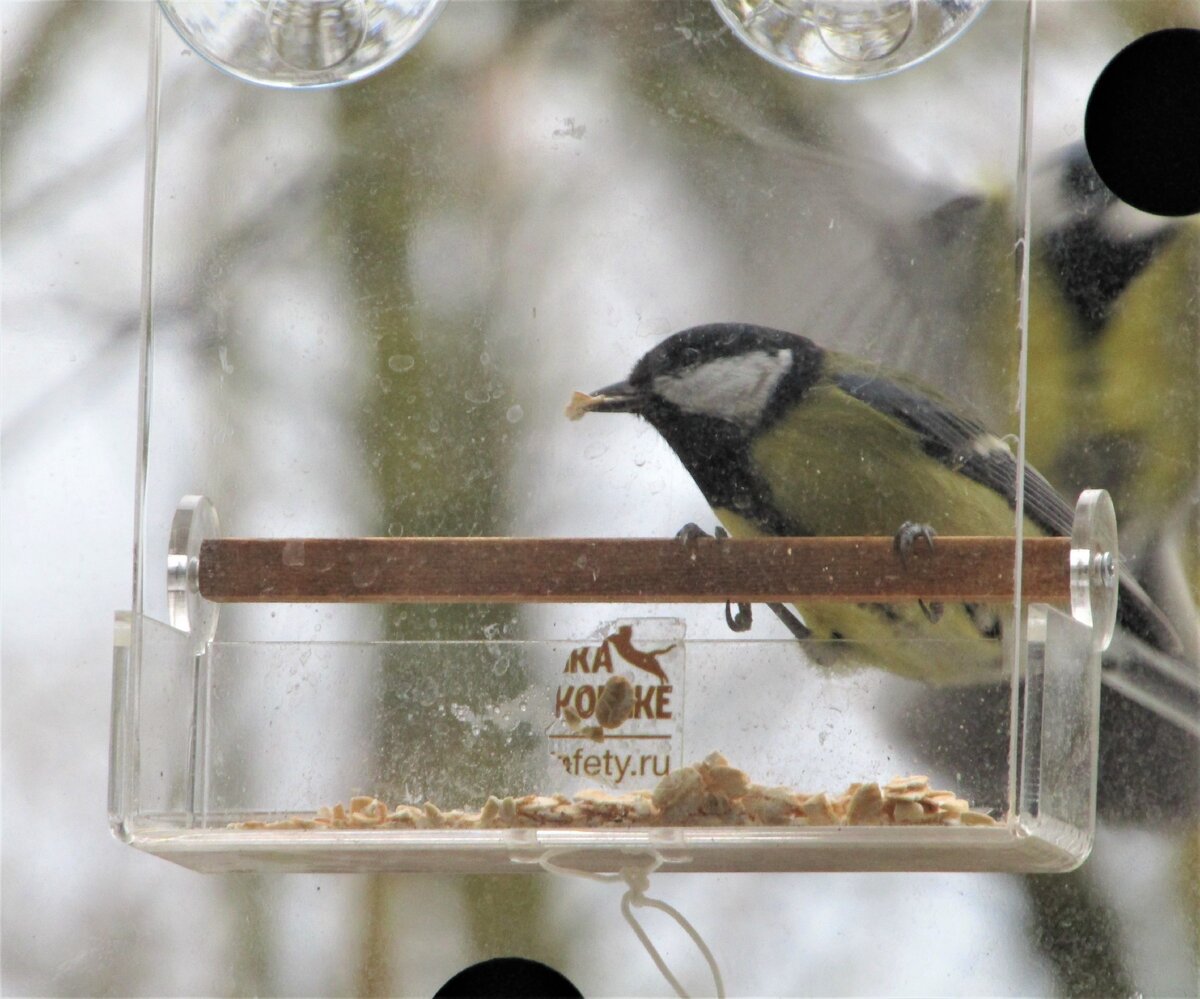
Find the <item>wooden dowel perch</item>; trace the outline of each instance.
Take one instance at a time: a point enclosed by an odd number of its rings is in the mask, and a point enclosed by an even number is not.
[[[215,602],[478,602],[511,603],[630,602],[649,603],[742,601],[753,602],[956,600],[1003,602],[1013,599],[1014,541],[999,537],[937,537],[932,555],[919,540],[904,564],[894,551],[891,537],[830,537],[720,540],[496,538],[218,539],[201,543],[197,580],[202,597]],[[1022,595],[1026,601],[1069,602],[1069,538],[1037,538],[1024,541]]]

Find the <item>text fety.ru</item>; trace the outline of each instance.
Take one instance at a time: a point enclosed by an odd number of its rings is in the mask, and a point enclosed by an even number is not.
[[[567,773],[574,776],[603,777],[618,785],[628,777],[665,776],[670,772],[670,759],[668,755],[648,754],[620,754],[607,750],[602,753],[592,753],[579,746],[573,754],[557,754]]]

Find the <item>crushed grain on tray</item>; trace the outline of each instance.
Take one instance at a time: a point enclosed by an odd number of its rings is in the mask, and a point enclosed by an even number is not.
[[[254,820],[231,824],[231,828],[281,830],[304,829],[478,829],[556,827],[920,825],[961,826],[995,826],[997,821],[948,790],[930,789],[928,776],[896,777],[882,785],[871,782],[853,783],[837,797],[823,792],[803,794],[786,787],[757,785],[719,753],[712,753],[701,762],[668,773],[654,789],[617,793],[594,787],[573,794],[529,794],[518,797],[489,796],[479,810],[443,810],[431,802],[389,806],[368,794],[351,797],[348,809],[340,803],[276,821]]]

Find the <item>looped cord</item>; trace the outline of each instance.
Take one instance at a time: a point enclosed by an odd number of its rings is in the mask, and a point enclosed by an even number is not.
[[[620,908],[623,916],[664,978],[681,999],[688,999],[689,995],[671,971],[648,935],[632,912],[632,907],[657,909],[672,918],[689,936],[707,963],[714,982],[716,997],[724,999],[725,991],[722,977],[715,957],[699,933],[677,909],[664,901],[647,897],[651,874],[658,870],[664,862],[662,856],[653,850],[630,858],[632,862],[622,867],[618,873],[600,873],[566,866],[555,862],[554,856],[567,851],[549,850],[537,862],[547,872],[565,876],[574,876],[602,882],[624,882],[627,887],[620,901]]]

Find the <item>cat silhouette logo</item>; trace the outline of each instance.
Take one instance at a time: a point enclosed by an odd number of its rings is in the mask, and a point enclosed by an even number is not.
[[[642,618],[609,622],[592,643],[568,649],[554,695],[553,720],[547,730],[554,754],[571,777],[588,778],[614,786],[660,779],[672,770],[681,752],[681,716],[686,645],[684,622],[671,618]]]
[[[668,682],[668,677],[659,662],[659,658],[674,650],[677,643],[656,650],[642,651],[633,646],[633,625],[625,624],[617,629],[615,633],[609,636],[605,641],[630,665],[651,674],[664,683]]]

